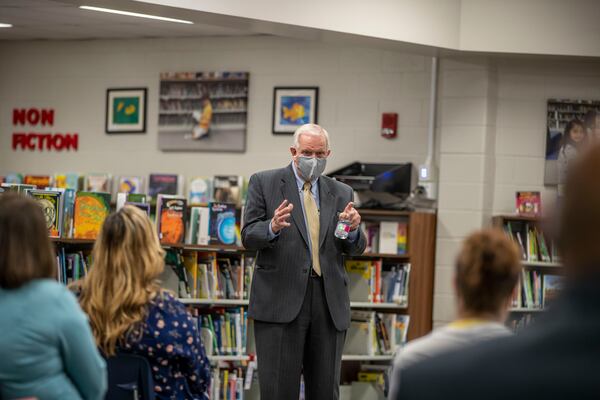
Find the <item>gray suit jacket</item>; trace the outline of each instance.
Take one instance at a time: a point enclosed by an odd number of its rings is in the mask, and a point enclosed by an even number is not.
[[[309,247],[309,239],[305,223],[295,176],[291,164],[284,168],[260,172],[252,175],[249,182],[242,239],[245,248],[258,251],[252,286],[249,309],[249,317],[260,321],[282,323],[291,322],[298,314],[304,299],[312,263]],[[362,254],[367,244],[364,235],[360,230],[357,240],[353,243],[334,237],[334,231],[338,220],[338,216],[352,199],[352,190],[349,186],[322,175],[319,179],[320,215],[320,245],[319,256],[328,307],[335,326],[340,331],[348,328],[350,321],[350,307],[347,287],[348,279],[343,262],[343,254],[354,255]],[[269,242],[268,234],[270,221],[275,211],[284,199],[288,199],[294,206],[290,220],[291,226],[284,228],[276,238]]]

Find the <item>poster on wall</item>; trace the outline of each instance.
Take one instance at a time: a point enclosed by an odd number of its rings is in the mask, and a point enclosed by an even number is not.
[[[273,123],[272,132],[275,134],[293,134],[296,129],[300,126],[309,123],[317,123],[318,115],[318,87],[274,87],[273,112]]]
[[[146,133],[146,102],[147,88],[122,88],[114,89],[107,89],[106,122],[106,133],[110,134],[125,133]]]
[[[246,145],[248,90],[248,72],[166,72],[160,74],[160,92],[158,142],[159,149],[163,151],[204,151],[227,152],[244,152]]]
[[[558,193],[562,195],[562,187],[568,170],[569,162],[574,159],[589,145],[595,143],[600,143],[600,100],[579,100],[549,99],[547,105],[546,159],[545,164],[545,173],[544,184],[549,185],[558,185]]]

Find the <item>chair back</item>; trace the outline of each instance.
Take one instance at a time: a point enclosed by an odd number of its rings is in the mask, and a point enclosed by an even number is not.
[[[154,387],[151,368],[147,360],[143,357],[130,354],[118,354],[106,359],[108,376],[108,388],[105,400],[155,400]]]

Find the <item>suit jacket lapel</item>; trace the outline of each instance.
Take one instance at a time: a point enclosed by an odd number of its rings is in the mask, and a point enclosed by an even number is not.
[[[329,185],[325,177],[320,177],[319,180],[320,214],[320,226],[319,243],[319,247],[321,247],[323,243],[333,216],[334,210],[334,197],[329,188]]]
[[[303,239],[308,246],[310,246],[302,208],[302,204],[300,198],[295,176],[291,164],[286,169],[286,171],[282,180],[281,190],[284,198],[294,205],[291,215],[293,220]]]

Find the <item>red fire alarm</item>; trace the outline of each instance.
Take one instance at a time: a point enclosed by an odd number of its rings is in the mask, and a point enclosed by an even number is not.
[[[381,133],[382,137],[390,139],[397,137],[397,129],[398,113],[382,113]]]

